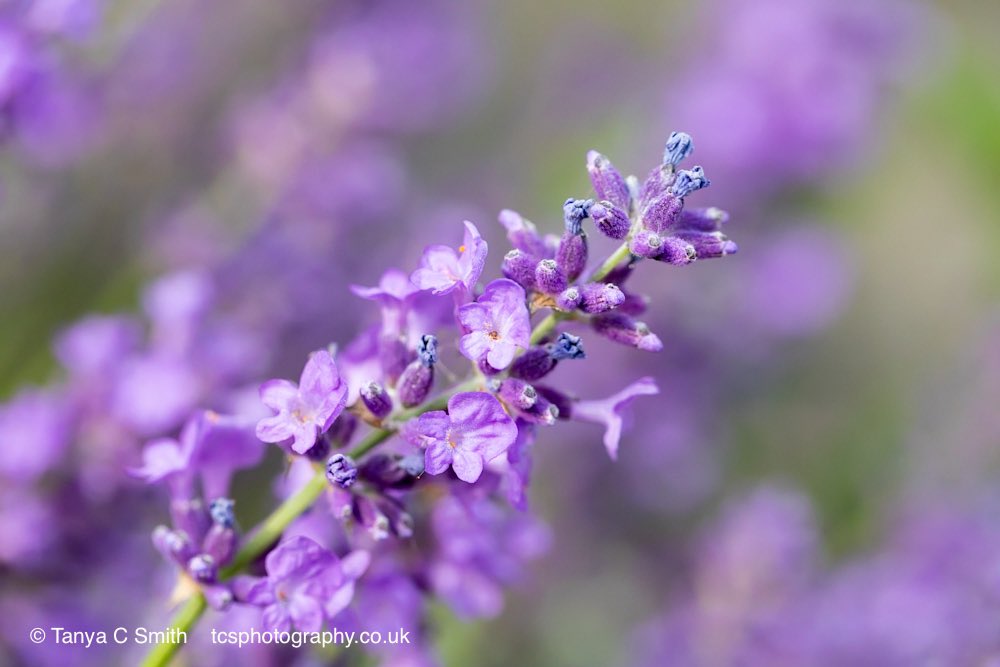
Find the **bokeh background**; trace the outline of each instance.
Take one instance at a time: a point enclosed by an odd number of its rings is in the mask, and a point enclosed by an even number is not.
[[[99,618],[164,611],[151,583],[170,574],[149,545],[148,532],[163,516],[162,497],[125,476],[145,439],[176,429],[191,408],[267,377],[294,377],[307,351],[354,335],[375,319],[347,287],[375,283],[387,266],[412,267],[426,243],[453,242],[460,219],[474,220],[492,244],[493,275],[505,242],[495,214],[510,206],[556,233],[565,197],[589,195],[583,156],[595,147],[628,172],[644,174],[673,128],[695,135],[695,159],[714,181],[699,201],[728,209],[739,255],[683,268],[640,271],[637,281],[654,301],[647,321],[666,343],[659,356],[595,344],[573,381],[592,395],[610,394],[642,373],[658,378],[662,395],[638,404],[617,463],[608,462],[597,429],[574,425],[545,433],[537,449],[531,508],[550,528],[551,549],[532,564],[496,619],[461,620],[442,605],[432,611],[438,648],[444,665],[811,664],[818,647],[850,664],[980,664],[1000,657],[1000,470],[1000,264],[994,254],[1000,240],[1000,42],[1000,5],[972,1],[724,0],[610,3],[587,0],[415,3],[391,0],[273,3],[40,0],[0,4],[0,473],[0,611],[26,619]],[[134,315],[140,341],[130,365],[111,380],[103,367],[65,368],[66,327],[93,313]],[[4,664],[50,664],[63,658],[27,644],[22,628],[2,624],[0,651]],[[252,515],[263,516],[272,501],[259,491],[281,466],[275,455],[261,471],[240,476],[237,497]],[[157,298],[157,286],[208,285],[208,301]],[[781,649],[782,661],[761,658],[760,632]],[[819,618],[804,630],[793,618]]]

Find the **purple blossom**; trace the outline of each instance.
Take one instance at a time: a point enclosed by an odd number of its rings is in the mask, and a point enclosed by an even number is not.
[[[29,481],[41,475],[57,464],[68,443],[69,416],[59,396],[49,391],[39,390],[25,390],[5,404],[0,404],[0,475],[13,479]]]
[[[467,332],[460,341],[460,349],[467,358],[476,361],[484,360],[495,369],[501,370],[507,367],[513,359],[518,347],[527,348],[530,343],[530,318],[526,303],[526,295],[522,287],[509,279],[500,279],[489,283],[483,293],[475,303],[467,304],[458,309],[458,318]]]
[[[448,246],[438,245],[428,246],[424,251],[421,261],[421,266],[411,274],[411,282],[421,290],[429,290],[438,295],[448,294],[460,288],[470,293],[478,281],[484,267],[488,249],[487,243],[482,237],[473,223],[464,221],[465,230],[463,244],[456,250]]]
[[[451,465],[459,479],[471,483],[476,482],[482,473],[484,464],[503,454],[516,440],[517,428],[512,418],[508,415],[495,397],[485,392],[467,392],[454,395],[448,402],[448,410],[427,412],[404,426],[403,435],[410,443],[425,450],[425,471],[433,475],[442,474]]]
[[[349,605],[354,595],[354,583],[367,569],[370,559],[368,552],[356,550],[341,559],[308,537],[296,536],[285,540],[267,555],[265,562],[267,576],[263,578],[239,577],[234,584],[237,600],[263,608],[262,626],[267,629],[289,631],[293,628],[307,632],[316,632],[322,629],[324,620],[333,618]]]
[[[260,396],[263,403],[278,414],[259,421],[256,429],[257,437],[265,442],[280,443],[292,439],[291,450],[302,455],[314,446],[319,435],[327,431],[344,408],[347,396],[347,383],[342,380],[332,357],[328,350],[320,350],[311,354],[304,368],[298,385],[288,380],[276,379],[264,383],[260,388]]]
[[[605,399],[580,401],[572,405],[571,417],[576,420],[601,424],[606,428],[603,441],[610,457],[616,460],[618,451],[626,410],[637,397],[644,395],[653,395],[658,394],[659,390],[653,378],[645,377],[634,382],[619,392]]]
[[[382,310],[383,333],[399,334],[405,327],[406,317],[413,302],[420,291],[403,271],[396,269],[389,269],[382,276],[377,286],[371,287],[352,285],[351,290],[358,296],[378,303]]]

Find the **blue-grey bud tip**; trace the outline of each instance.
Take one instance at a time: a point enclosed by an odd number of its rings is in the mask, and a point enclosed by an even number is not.
[[[211,501],[209,505],[209,512],[213,522],[214,523],[224,528],[233,528],[235,520],[234,508],[235,504],[234,500],[229,498],[220,497]]]
[[[683,198],[692,192],[706,187],[710,185],[710,181],[705,175],[704,171],[701,166],[696,166],[689,170],[681,170],[677,173],[676,178],[671,188],[672,193],[678,197]]]
[[[569,359],[585,359],[585,352],[582,343],[582,339],[578,336],[563,332],[559,336],[555,341],[548,346],[548,353],[553,359],[558,361]]]
[[[563,205],[564,218],[566,229],[572,234],[577,235],[582,232],[582,221],[589,216],[590,210],[594,203],[593,199],[580,200],[569,197]]]
[[[688,134],[684,132],[674,131],[667,140],[663,157],[663,163],[675,167],[682,161],[691,155],[694,149],[692,137]]]
[[[430,367],[437,363],[438,357],[438,341],[435,335],[428,334],[422,335],[417,347],[417,353],[420,360],[425,366]]]

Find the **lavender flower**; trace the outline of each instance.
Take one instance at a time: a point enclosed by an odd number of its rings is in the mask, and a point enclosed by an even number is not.
[[[610,457],[616,460],[622,432],[626,410],[638,396],[659,394],[659,390],[654,380],[648,377],[644,377],[634,382],[619,392],[605,399],[580,401],[573,404],[570,416],[572,419],[600,424],[606,428],[603,441]]]
[[[421,290],[431,290],[434,294],[441,295],[450,293],[459,288],[470,293],[478,281],[484,267],[488,249],[487,243],[482,237],[473,223],[466,221],[463,244],[457,250],[439,244],[425,248],[421,261],[421,267],[414,271],[411,277],[412,283]]]
[[[298,385],[287,380],[275,379],[261,385],[260,394],[262,402],[278,414],[261,420],[257,424],[256,436],[265,442],[278,443],[292,439],[291,450],[302,455],[314,446],[318,436],[328,430],[343,409],[346,401],[347,385],[340,377],[336,364],[328,351],[320,350],[311,354],[304,368]]]
[[[490,282],[475,303],[463,305],[458,312],[459,320],[468,332],[461,338],[460,349],[467,358],[476,361],[485,360],[494,369],[501,370],[510,365],[518,348],[525,348],[529,346],[530,330],[529,315],[525,301],[526,297],[524,290],[519,284],[507,279],[501,279]]]
[[[265,562],[267,578],[242,577],[235,584],[237,601],[263,608],[262,628],[287,632],[293,628],[307,632],[319,632],[325,620],[334,618],[350,603],[354,593],[354,583],[368,567],[370,556],[366,551],[355,551],[340,559],[308,537],[296,536],[285,540],[269,553]]]
[[[433,475],[441,474],[451,466],[460,480],[471,483],[477,481],[482,473],[484,464],[503,454],[514,442],[517,436],[517,429],[513,421],[493,395],[481,392],[467,392],[454,395],[448,402],[448,410],[427,412],[408,424],[404,430],[404,436],[411,444],[425,449],[425,471]]]

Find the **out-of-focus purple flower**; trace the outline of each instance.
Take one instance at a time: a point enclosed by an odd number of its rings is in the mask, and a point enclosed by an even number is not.
[[[465,230],[463,244],[456,250],[448,246],[438,245],[428,246],[424,251],[421,261],[421,266],[412,273],[411,282],[421,290],[429,290],[438,295],[448,294],[460,288],[470,293],[478,281],[484,267],[488,249],[487,243],[482,237],[473,223],[464,221]]]
[[[467,392],[454,395],[448,402],[448,410],[427,412],[404,426],[403,436],[412,444],[425,450],[425,471],[433,475],[441,474],[451,466],[460,480],[471,483],[477,481],[482,473],[484,464],[503,454],[517,439],[517,426],[495,397],[485,392]]]
[[[202,382],[192,367],[183,360],[164,356],[137,356],[123,363],[113,390],[111,409],[114,415],[140,435],[148,435],[165,432],[178,425],[195,407],[203,390]]]
[[[501,370],[507,367],[513,359],[518,347],[528,348],[531,330],[524,289],[516,283],[508,279],[491,281],[475,303],[463,305],[458,312],[459,320],[468,332],[460,340],[460,349],[467,358],[475,361],[486,360],[494,369]]]
[[[382,310],[383,333],[399,334],[405,327],[405,319],[411,304],[420,291],[405,273],[397,269],[389,269],[382,276],[377,286],[371,287],[352,285],[351,289],[357,296],[377,302]]]
[[[56,465],[68,444],[69,415],[59,396],[50,391],[29,389],[23,391],[4,404],[0,405],[0,475],[11,480],[28,483]]]
[[[55,342],[54,348],[56,356],[64,367],[73,375],[85,379],[106,379],[99,377],[111,371],[120,361],[134,351],[139,341],[140,333],[138,322],[130,318],[121,316],[98,316],[94,315],[83,319],[61,332]]]
[[[267,555],[265,562],[267,578],[240,577],[234,584],[234,590],[238,601],[263,608],[262,627],[282,631],[289,631],[293,628],[307,632],[321,631],[324,621],[333,618],[350,604],[354,591],[354,583],[367,569],[370,559],[368,552],[356,551],[341,559],[312,540],[303,536],[296,536],[285,540]]]
[[[632,402],[640,396],[658,394],[659,390],[653,378],[645,377],[634,382],[619,392],[605,399],[580,401],[573,404],[570,415],[572,419],[600,424],[606,428],[603,441],[610,457],[616,459],[626,411]]]
[[[320,350],[311,354],[304,368],[298,385],[291,381],[279,379],[271,380],[261,385],[260,392],[262,402],[278,414],[258,421],[256,434],[264,442],[279,443],[292,439],[291,450],[302,455],[314,446],[318,436],[328,430],[334,421],[344,408],[347,395],[347,384],[341,379],[335,362],[327,350]]]

